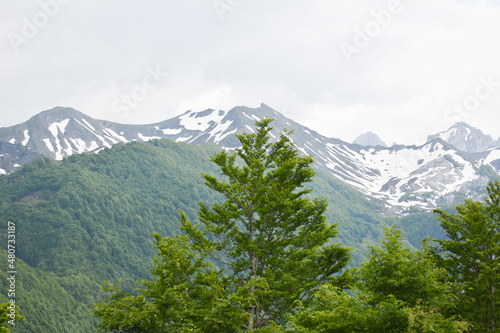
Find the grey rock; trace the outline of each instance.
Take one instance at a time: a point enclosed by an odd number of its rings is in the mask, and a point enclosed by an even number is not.
[[[355,140],[351,143],[356,144],[363,146],[370,146],[374,147],[378,146],[387,147],[386,143],[382,141],[378,135],[372,132],[367,132],[363,134],[362,134],[355,139]]]
[[[463,122],[458,122],[446,131],[443,131],[433,135],[429,135],[427,139],[428,142],[433,140],[439,138],[452,145],[459,150],[473,153],[486,151],[488,148],[495,147],[500,145],[500,139],[496,141],[489,135],[484,134],[482,131]]]

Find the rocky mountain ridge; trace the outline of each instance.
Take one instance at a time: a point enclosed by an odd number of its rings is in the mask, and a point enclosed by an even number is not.
[[[433,135],[429,135],[427,139],[428,142],[438,138],[442,139],[452,145],[459,150],[472,153],[483,152],[491,148],[500,146],[500,138],[495,140],[489,135],[484,134],[482,131],[463,122],[458,122],[445,131],[443,131]]]
[[[396,145],[391,147],[351,144],[338,139],[328,138],[287,118],[263,103],[259,108],[239,106],[228,111],[208,109],[200,112],[188,111],[176,117],[158,123],[146,125],[125,125],[91,118],[74,109],[58,107],[41,113],[22,124],[0,129],[0,173],[9,173],[40,156],[45,156],[58,161],[70,155],[88,152],[98,152],[115,144],[163,138],[191,144],[214,143],[226,149],[234,149],[239,144],[233,134],[253,131],[255,121],[267,117],[275,119],[271,136],[276,139],[282,129],[293,129],[292,139],[302,153],[313,155],[316,167],[343,181],[386,207],[388,212],[399,212],[415,207],[429,209],[449,204],[465,197],[475,199],[482,197],[488,180],[500,176],[500,148],[489,145],[488,140],[474,145],[476,151],[483,147],[484,151],[471,152],[457,148],[460,136],[482,137],[470,128],[470,133],[463,124],[457,124],[455,134],[431,136],[426,144],[419,146]],[[472,147],[472,142],[469,138],[464,147]]]

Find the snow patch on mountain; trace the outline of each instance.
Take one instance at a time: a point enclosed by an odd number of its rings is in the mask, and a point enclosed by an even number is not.
[[[182,132],[182,129],[180,128],[165,128],[167,129],[162,129],[163,134],[168,135],[176,135]]]
[[[253,121],[261,121],[261,118],[253,114],[249,115],[243,111],[242,110],[242,114],[249,119]]]
[[[214,125],[214,129],[209,132],[209,136],[207,140],[204,142],[213,142],[217,144],[222,140],[229,135],[236,133],[237,129],[235,129],[231,131],[227,131],[231,125],[232,125],[233,121],[227,120],[225,122],[219,123],[215,126]],[[213,141],[212,139],[213,136]]]
[[[24,140],[22,141],[22,145],[25,146],[26,146],[29,141],[30,138],[29,134],[29,130],[25,129],[27,130],[24,130]]]
[[[457,128],[455,127],[456,128],[451,128],[448,131],[439,133],[439,137],[443,140],[447,142],[449,142],[451,138],[455,136],[457,132]]]
[[[179,137],[174,141],[179,142],[184,142],[189,140],[194,136],[190,136],[188,137]]]
[[[71,143],[74,145],[77,150],[77,153],[82,153],[86,151],[87,151],[86,143],[83,139],[79,138],[75,139],[74,138],[70,138]]]
[[[96,131],[96,129],[86,120],[82,118],[81,120],[91,129],[93,130],[91,131]]]
[[[255,133],[255,132],[252,127],[248,126],[250,125],[245,125],[245,126],[251,133]]]
[[[253,120],[252,117],[247,114],[243,111],[242,110],[242,114],[246,117],[251,120]]]
[[[48,127],[49,130],[55,138],[58,136],[58,130],[63,134],[65,133],[65,129],[68,124],[70,120],[71,119],[65,119],[65,120],[58,122],[51,123]]]
[[[95,136],[101,141],[103,146],[107,148],[111,148],[112,145],[106,140],[106,138],[96,133],[97,132],[95,128],[86,120],[82,118],[81,117],[82,122],[79,121],[75,118],[74,120],[83,127],[90,132]],[[81,123],[84,122],[85,124]]]
[[[106,128],[102,130],[112,137],[117,139],[124,143],[127,143],[128,141],[124,136],[120,135],[111,129],[110,128]]]
[[[74,151],[70,143],[67,138],[64,138],[64,142],[67,148],[65,149],[63,149],[66,154],[66,156],[70,156],[72,155]]]
[[[143,141],[149,141],[155,139],[161,139],[161,137],[155,136],[146,136],[140,133],[138,133],[138,137]]]
[[[87,120],[81,119],[85,124],[76,119],[74,119],[75,121],[90,132],[94,134],[95,134],[95,128],[86,121]]]
[[[90,146],[86,149],[89,151],[93,151],[98,149],[99,147],[99,146],[96,141],[91,141]]]
[[[493,150],[489,151],[488,155],[482,162],[483,164],[487,164],[491,165],[492,162],[498,160],[500,160],[500,150],[496,149],[497,150]]]
[[[95,134],[98,139],[102,142],[103,146],[108,147],[106,148],[111,148],[112,145],[102,136],[97,134]]]
[[[55,141],[56,146],[57,150],[55,153],[55,160],[59,161],[63,159],[63,155],[62,153],[63,149],[58,138],[56,138]]]
[[[299,149],[305,154],[312,154],[316,161],[316,166],[325,170],[370,197],[382,200],[393,210],[398,208],[402,209],[414,206],[429,209],[437,207],[442,201],[442,197],[453,197],[453,192],[466,192],[478,185],[484,185],[486,179],[478,174],[475,165],[461,156],[458,151],[448,148],[439,142],[432,142],[420,147],[410,146],[403,146],[388,148],[364,148],[356,150],[346,144],[334,143],[329,142],[325,145],[312,147],[310,141],[305,141]],[[492,161],[497,157],[492,155]]]

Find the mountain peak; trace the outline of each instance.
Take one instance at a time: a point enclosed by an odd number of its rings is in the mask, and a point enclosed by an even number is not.
[[[374,133],[369,131],[359,136],[351,143],[356,144],[363,146],[371,146],[375,147],[376,146],[380,146],[387,147],[386,143],[382,141],[378,135]]]
[[[87,117],[85,114],[71,107],[66,107],[58,106],[51,109],[43,111],[32,117],[29,121],[37,120],[41,120],[45,122],[49,121],[55,121],[70,117],[72,118],[77,117]]]
[[[474,127],[464,122],[457,122],[447,130],[433,135],[429,135],[427,141],[428,142],[438,138],[452,145],[457,149],[462,151],[474,153],[479,152],[483,152],[492,147],[497,146],[499,142],[495,142],[493,138],[489,135],[484,134],[481,130]]]

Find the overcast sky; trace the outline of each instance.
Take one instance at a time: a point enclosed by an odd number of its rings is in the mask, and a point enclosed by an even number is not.
[[[465,121],[498,139],[500,132],[500,0],[239,0],[179,0],[175,1],[127,0],[69,0],[7,1],[0,1],[0,128],[21,123],[38,113],[56,106],[72,107],[92,117],[124,123],[153,123],[171,118],[188,110],[220,109],[227,110],[238,105],[253,107],[265,103],[290,118],[324,135],[350,141],[365,131],[375,132],[387,143],[422,144],[429,134],[444,130],[458,121]]]

